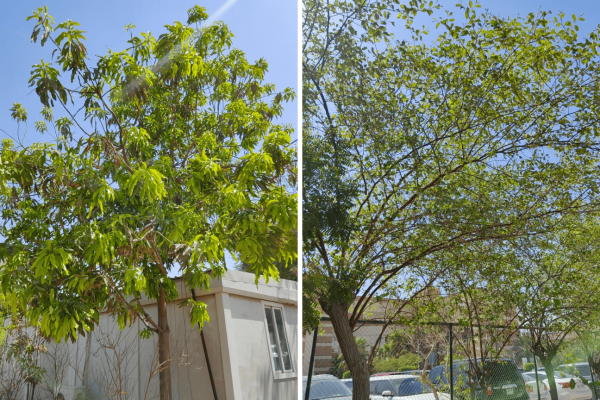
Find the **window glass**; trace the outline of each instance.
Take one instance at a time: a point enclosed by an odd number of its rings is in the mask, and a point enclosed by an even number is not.
[[[309,396],[309,400],[325,399],[336,398],[334,397],[352,396],[352,392],[343,384],[336,378],[329,379],[331,380],[313,381],[311,384]],[[303,384],[303,399],[306,391],[306,381]]]
[[[443,379],[443,375],[445,374],[445,367],[443,366],[435,366],[431,371],[429,375],[430,380],[437,386],[439,386],[445,383],[447,383],[445,379]]]
[[[372,394],[381,395],[384,391],[388,390],[392,392],[393,394],[393,388],[389,380],[377,380],[372,382],[371,381],[372,393]]]
[[[272,312],[272,308],[265,307],[265,314],[267,323],[270,342],[270,346],[276,372],[277,371],[282,371],[281,363],[277,346],[277,342],[274,324]]]
[[[422,394],[431,392],[430,388],[422,383],[418,378],[405,378],[401,379],[397,379],[393,380],[394,387],[398,389],[393,391],[394,394],[400,396],[406,396]]]
[[[274,308],[276,326],[279,339],[279,346],[282,353],[282,359],[284,367],[286,371],[292,370],[292,366],[291,359],[286,338],[282,313],[281,309]]]
[[[575,368],[580,374],[581,375],[586,376],[590,376],[591,374],[591,372],[589,367],[590,366],[586,365],[579,364],[575,366]]]

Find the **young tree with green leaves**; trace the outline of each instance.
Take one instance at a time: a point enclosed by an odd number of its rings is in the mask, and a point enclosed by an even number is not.
[[[541,362],[547,372],[552,400],[558,400],[558,396],[554,374],[554,360],[569,343],[569,338],[580,332],[594,329],[600,314],[600,294],[598,290],[600,282],[598,235],[599,231],[595,219],[578,227],[560,231],[548,237],[520,243],[517,249],[522,262],[516,264],[516,272],[512,300],[522,325],[526,333],[522,338],[527,347]],[[571,386],[576,385],[572,379]]]
[[[506,19],[478,11],[479,5],[457,6],[465,20],[457,22],[452,14],[439,16],[433,3],[415,0],[399,6],[397,1],[348,0],[332,2],[305,0],[303,20],[303,302],[306,322],[314,324],[320,308],[330,316],[344,357],[353,375],[354,400],[366,400],[369,395],[368,365],[352,338],[353,330],[375,298],[386,293],[407,273],[433,277],[444,267],[433,263],[434,254],[478,242],[499,242],[550,230],[557,219],[593,209],[597,203],[597,166],[600,141],[598,103],[599,83],[598,32],[579,38],[574,18],[546,13]],[[419,12],[432,15],[432,23],[439,26],[434,37],[425,36],[427,30],[415,27],[412,18]],[[399,15],[406,22],[404,40],[394,40],[392,29]]]
[[[495,243],[478,242],[465,247],[458,246],[440,254],[438,262],[447,266],[447,273],[438,281],[444,296],[435,303],[430,303],[427,310],[422,311],[423,322],[435,321],[448,325],[452,323],[454,359],[463,359],[467,361],[462,389],[471,400],[475,400],[478,389],[497,386],[498,372],[492,373],[503,363],[507,350],[514,342],[522,327],[522,323],[514,302],[515,291],[520,289],[514,284],[519,281],[521,271],[513,267],[515,260],[515,253],[507,250],[507,246],[499,246]]]
[[[88,56],[82,31],[74,20],[55,24],[46,7],[37,9],[29,18],[36,22],[31,39],[52,48],[51,62],[42,61],[32,67],[30,83],[44,106],[41,120],[34,124],[39,133],[55,134],[55,140],[26,147],[5,139],[0,150],[0,206],[3,222],[0,232],[0,286],[12,310],[40,328],[43,334],[58,341],[76,338],[95,328],[101,312],[110,312],[122,328],[139,318],[146,326],[142,336],[158,335],[160,399],[171,399],[168,303],[179,296],[172,275],[181,274],[186,287],[209,290],[210,279],[224,275],[226,254],[237,255],[259,277],[278,279],[276,262],[288,263],[296,258],[296,237],[295,150],[291,144],[292,128],[273,122],[282,114],[283,104],[295,98],[290,88],[277,93],[273,85],[264,82],[267,61],[248,62],[243,52],[232,47],[232,34],[224,23],[207,24],[206,10],[197,6],[189,9],[187,22],[166,25],[166,32],[157,38],[146,32],[130,38],[127,50],[110,51],[93,62]],[[191,325],[202,324],[209,319],[204,303],[189,300]],[[158,318],[151,317],[140,303],[142,296],[157,300]],[[28,113],[16,102],[12,118],[26,124]]]
[[[600,332],[598,329],[598,319],[595,319],[585,327],[585,331],[580,330],[576,332],[578,340],[576,349],[583,353],[590,368],[590,376],[592,380],[587,382],[588,386],[596,396],[600,393]]]

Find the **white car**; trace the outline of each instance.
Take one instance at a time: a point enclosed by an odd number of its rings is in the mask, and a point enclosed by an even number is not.
[[[555,371],[554,375],[557,389],[558,400],[592,400],[593,395],[589,387],[582,382],[580,378],[560,371]],[[550,387],[546,372],[547,371],[538,371],[538,377],[548,388]],[[575,382],[575,388],[571,390],[570,384],[572,378]],[[527,374],[534,374],[535,377],[535,372],[530,372]]]
[[[591,385],[592,381],[591,371],[588,362],[577,362],[579,363],[567,364],[560,365],[555,369],[567,373],[573,372],[573,370],[577,371],[579,376],[585,378]]]
[[[530,372],[522,373],[523,378],[525,382],[525,386],[531,400],[538,400],[538,385],[540,392],[539,398],[542,400],[550,400],[550,393],[547,385],[542,382],[543,380],[547,378],[546,374],[544,373],[542,378],[542,373],[540,370],[538,373],[539,384],[536,384],[536,376],[535,372]]]
[[[430,388],[422,383],[419,376],[413,375],[390,375],[386,376],[372,376],[370,379],[370,385],[371,399],[382,400],[435,400],[435,397]],[[450,398],[449,394],[438,392],[438,396],[439,400],[447,400]]]
[[[343,400],[352,400],[352,392],[336,377],[332,375],[324,374],[322,375],[313,375],[311,379],[311,383],[309,397],[310,400],[324,400],[328,399]],[[307,385],[307,377],[303,376],[303,395],[302,399],[304,399]]]

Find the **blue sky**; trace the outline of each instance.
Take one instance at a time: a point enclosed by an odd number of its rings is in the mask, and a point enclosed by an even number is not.
[[[568,16],[575,14],[579,17],[581,13],[586,20],[578,22],[579,27],[581,28],[580,33],[587,34],[597,27],[600,22],[600,2],[585,0],[572,0],[568,1],[552,0],[480,0],[481,8],[483,10],[487,9],[492,13],[505,17],[525,16],[531,12],[535,13],[539,11],[551,11],[555,15],[562,11]],[[455,1],[442,3],[453,5]],[[462,4],[468,5],[468,1],[462,1]]]
[[[588,0],[571,0],[567,2],[558,0],[478,0],[481,7],[477,10],[480,14],[484,9],[501,17],[509,17],[513,18],[519,16],[524,17],[531,12],[536,13],[539,11],[552,11],[552,17],[563,11],[569,18],[573,14],[584,17],[586,21],[578,21],[579,32],[582,37],[598,27],[600,23],[600,2]],[[470,0],[436,0],[445,10],[452,11],[458,23],[464,19],[464,12],[454,6],[458,3],[468,6]],[[444,17],[446,12],[442,13],[437,12],[431,17],[422,14],[415,19],[417,28],[424,25],[430,30],[429,39],[435,39],[435,24],[432,20],[433,16]],[[406,38],[401,20],[397,20],[396,27],[394,30],[396,37],[401,40]],[[472,0],[474,4],[476,0]]]
[[[496,0],[481,0],[482,9],[489,9],[490,12],[504,16],[516,17],[518,13],[523,16],[531,12],[537,12],[538,10],[551,11],[555,14],[563,10],[568,16],[574,13],[578,16],[583,13],[586,20],[579,24],[583,32],[587,33],[598,26],[600,22],[600,3],[588,0],[572,0],[568,1],[552,0],[504,0],[500,1]],[[468,1],[461,2],[466,5]]]
[[[22,0],[13,2],[3,7],[3,22],[0,26],[0,128],[12,135],[18,126],[10,117],[9,109],[14,102],[20,102],[27,108],[29,128],[25,143],[50,140],[34,131],[33,122],[42,119],[40,115],[41,105],[36,95],[28,85],[31,67],[42,59],[50,62],[52,49],[47,44],[43,49],[39,43],[31,43],[30,38],[35,22],[24,20],[37,8],[46,5],[57,23],[70,19],[79,22],[86,32],[88,54],[93,61],[95,55],[105,55],[108,48],[119,51],[127,47],[128,34],[123,27],[131,22],[136,26],[135,33],[151,31],[156,38],[165,31],[164,25],[179,21],[186,22],[187,10],[196,4],[206,8],[210,17],[220,9],[223,11],[217,19],[226,22],[235,36],[233,46],[244,51],[251,62],[264,57],[270,66],[265,82],[274,83],[279,91],[291,86],[298,94],[298,6],[296,0],[210,0],[206,1],[178,0],[165,1],[149,0],[107,0],[101,1],[55,0]],[[298,112],[298,101],[293,104],[287,103],[284,116],[277,122],[293,124],[297,128]],[[230,6],[225,10],[221,9],[227,2]],[[0,138],[6,138],[5,134],[0,131]],[[60,114],[57,107],[55,116]]]

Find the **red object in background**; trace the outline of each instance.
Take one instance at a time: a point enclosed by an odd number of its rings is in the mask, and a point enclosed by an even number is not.
[[[487,396],[491,396],[492,394],[492,389],[491,384],[489,387],[488,385],[487,392]]]

